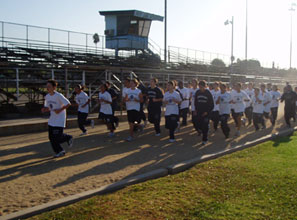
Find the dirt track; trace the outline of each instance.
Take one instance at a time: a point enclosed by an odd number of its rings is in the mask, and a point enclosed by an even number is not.
[[[67,153],[65,157],[57,159],[52,159],[53,154],[47,136],[47,132],[6,137],[0,137],[0,215],[3,215],[81,192],[99,187],[132,176],[199,156],[235,146],[284,128],[282,114],[278,113],[280,120],[273,130],[267,121],[267,129],[255,133],[252,125],[242,129],[242,136],[225,141],[221,130],[211,134],[209,144],[205,146],[201,146],[201,137],[197,136],[190,123],[177,134],[177,143],[168,143],[168,131],[162,127],[162,137],[155,137],[152,125],[145,129],[143,133],[139,133],[134,141],[129,143],[123,140],[128,134],[126,122],[121,123],[114,138],[108,138],[105,126],[101,125],[89,130],[89,136],[79,137],[80,130],[76,129],[67,129],[66,132],[75,136],[74,148],[69,149],[65,147]],[[231,137],[235,131],[232,123],[231,128]],[[165,119],[162,118],[162,125]]]

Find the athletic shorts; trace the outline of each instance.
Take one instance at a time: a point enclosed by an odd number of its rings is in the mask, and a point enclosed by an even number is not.
[[[128,110],[127,113],[128,122],[131,123],[136,123],[134,122],[140,123],[140,112],[136,110]]]
[[[170,116],[165,116],[165,128],[168,129],[176,129],[178,125],[178,123],[179,115],[168,115]]]
[[[99,119],[103,120],[105,123],[113,123],[114,122],[113,118],[114,120],[114,116],[112,115],[107,115],[101,112],[99,114]]]

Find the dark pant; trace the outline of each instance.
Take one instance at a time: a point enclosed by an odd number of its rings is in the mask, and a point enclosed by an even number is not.
[[[202,141],[208,141],[208,137],[209,125],[209,117],[207,117],[209,116],[203,117],[199,115],[197,117],[197,124],[198,128],[202,133],[203,137],[202,135]]]
[[[140,103],[140,120],[146,121],[146,116],[143,109],[143,103]]]
[[[245,115],[248,120],[248,123],[251,124],[252,123],[253,115],[253,108],[254,107],[250,106],[246,108],[245,111]]]
[[[295,109],[291,108],[285,108],[285,115],[284,113],[285,120],[287,125],[289,126],[291,125],[290,120],[292,117],[294,120],[295,121],[296,120],[295,115]]]
[[[161,133],[160,128],[161,113],[161,109],[156,110],[152,110],[148,108],[148,121],[153,124],[154,124],[154,126],[156,134],[157,134]]]
[[[231,109],[231,115],[235,123],[236,127],[238,127],[238,124],[236,116],[237,116],[234,110],[235,109]]]
[[[228,125],[228,123],[229,115],[227,114],[222,114],[224,115],[220,115],[221,128],[223,132],[223,133],[227,139],[228,136],[229,138],[230,129]]]
[[[263,120],[263,114],[259,113],[253,113],[253,123],[256,130],[259,130],[259,124],[262,124],[263,125],[264,118]]]
[[[213,122],[213,126],[216,131],[220,120],[220,118],[219,111],[212,111],[211,114],[211,119]]]
[[[197,117],[198,117],[196,113],[196,115],[194,115],[194,111],[192,111],[192,122],[194,127],[197,132],[201,132],[198,127],[197,120],[198,120]]]
[[[113,121],[114,121],[113,125],[114,123],[117,124],[119,123],[119,118],[115,116],[115,111],[117,106],[113,104],[112,106],[111,104],[112,109]]]
[[[182,125],[187,125],[187,116],[189,109],[190,108],[184,108],[180,110],[180,116],[182,119]]]
[[[48,126],[48,129],[49,139],[51,143],[53,150],[56,154],[64,150],[60,144],[64,143],[64,142],[68,141],[73,137],[70,135],[64,134],[63,131],[64,128],[62,127],[58,127]]]
[[[277,118],[278,112],[278,107],[272,107],[271,110],[271,118],[270,118],[272,125],[276,125],[275,124]]]
[[[84,132],[86,132],[85,125],[90,125],[91,121],[92,120],[87,120],[88,114],[89,113],[86,113],[78,112],[78,125],[80,129]]]
[[[169,131],[170,139],[175,139],[174,133],[176,128],[177,128],[178,124],[177,124],[179,116],[177,115],[168,115],[170,116],[165,116],[165,128],[170,130]]]

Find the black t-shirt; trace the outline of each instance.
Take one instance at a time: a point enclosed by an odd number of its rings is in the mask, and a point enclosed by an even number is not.
[[[138,89],[140,89],[143,96],[143,103],[145,103],[147,98],[147,89],[143,84],[139,84]]]
[[[157,87],[153,88],[149,87],[147,90],[147,97],[149,101],[148,106],[148,108],[153,108],[157,109],[161,108],[162,104],[162,101],[158,102],[153,102],[154,97],[156,99],[163,99],[163,94],[160,88]]]
[[[198,114],[199,115],[204,113],[205,112],[209,113],[208,114],[213,110],[214,106],[214,102],[213,97],[209,90],[206,89],[203,93],[201,90],[197,90],[195,94],[195,108]]]
[[[285,108],[288,109],[295,109],[297,98],[297,94],[295,92],[291,91],[292,92],[286,92],[282,95],[281,100],[284,101],[285,101]]]

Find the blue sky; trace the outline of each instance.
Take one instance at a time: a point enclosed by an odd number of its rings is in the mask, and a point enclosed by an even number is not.
[[[231,45],[231,26],[224,26],[224,21],[234,16],[234,54],[236,58],[243,58],[245,53],[245,0],[168,0],[168,45],[172,46],[188,48],[225,54],[230,55]],[[164,15],[164,5],[163,0],[89,0],[53,0],[47,1],[43,0],[1,0],[0,15],[0,20],[5,21],[49,27],[83,32],[104,34],[104,18],[97,13],[101,10],[117,10],[134,9],[141,10],[155,14]],[[248,0],[249,8],[248,58],[252,58],[259,59],[264,66],[271,66],[273,60],[276,65],[287,69],[289,64],[290,14],[288,10],[293,0]],[[154,22],[151,29],[150,38],[163,47],[163,22]],[[293,67],[297,67],[297,29],[297,13],[293,18],[294,29],[293,34]]]

